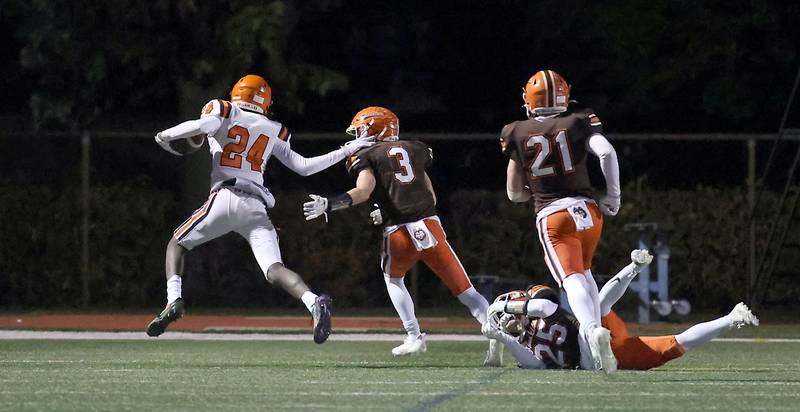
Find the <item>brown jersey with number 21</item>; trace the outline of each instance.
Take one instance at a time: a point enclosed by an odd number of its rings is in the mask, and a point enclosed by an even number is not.
[[[586,164],[587,152],[587,140],[594,134],[602,134],[602,125],[599,119],[590,109],[578,111],[568,111],[557,116],[513,122],[505,127],[501,133],[501,146],[504,154],[519,164],[526,173],[527,179],[532,192],[537,212],[556,200],[568,197],[591,197],[592,192]]]
[[[376,178],[376,186],[371,198],[379,204],[385,216],[384,222],[387,226],[417,221],[436,214],[434,196],[428,188],[425,178],[425,172],[432,162],[432,150],[424,142],[412,140],[400,140],[392,142],[380,142],[367,148],[362,149],[347,159],[346,166],[350,175],[356,179],[361,170],[370,169]]]

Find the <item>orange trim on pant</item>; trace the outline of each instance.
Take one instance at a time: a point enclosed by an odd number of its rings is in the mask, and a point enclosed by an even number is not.
[[[189,231],[198,220],[203,218],[208,212],[213,201],[217,194],[218,193],[213,193],[209,198],[203,205],[203,206],[194,212],[191,217],[186,220],[179,228],[174,231],[174,238],[179,240],[183,235]]]
[[[463,267],[446,239],[446,235],[438,219],[429,218],[424,220],[427,227],[437,241],[436,247],[418,251],[415,247],[410,235],[405,227],[400,227],[389,235],[388,240],[384,238],[384,271],[394,278],[401,278],[420,260],[425,263],[450,290],[456,297],[472,286],[472,285]]]
[[[537,223],[537,228],[544,251],[544,258],[551,273],[559,284],[568,276],[575,273],[580,273],[591,268],[593,257],[602,233],[603,218],[596,204],[587,201],[587,206],[593,219],[594,227],[577,232],[575,223],[568,211],[564,210],[551,214]]]
[[[671,360],[678,358],[684,354],[685,350],[677,341],[674,335],[666,336],[630,336],[623,320],[612,310],[608,315],[602,317],[602,326],[611,331],[611,348],[618,362],[619,369],[631,369],[644,370],[658,367]]]

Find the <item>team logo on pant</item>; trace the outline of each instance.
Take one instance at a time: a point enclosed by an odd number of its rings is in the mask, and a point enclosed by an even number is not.
[[[577,206],[573,208],[572,212],[577,215],[584,219],[587,218],[587,214],[585,210],[582,208]]]
[[[414,232],[414,237],[419,241],[423,241],[426,237],[427,236],[424,230],[420,229],[419,229]]]

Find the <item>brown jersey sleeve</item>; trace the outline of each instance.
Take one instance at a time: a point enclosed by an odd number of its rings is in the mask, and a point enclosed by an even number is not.
[[[505,156],[516,161],[518,163],[520,163],[520,158],[518,153],[515,149],[515,144],[513,140],[513,133],[517,122],[514,122],[505,126],[502,130],[500,135],[500,139],[501,153]]]
[[[593,109],[589,108],[584,110],[585,115],[584,119],[587,131],[586,137],[596,134],[603,134],[603,126],[599,116],[595,113]]]
[[[345,164],[347,170],[351,177],[357,178],[359,174],[362,170],[370,168],[370,164],[367,150],[360,150],[347,158]]]

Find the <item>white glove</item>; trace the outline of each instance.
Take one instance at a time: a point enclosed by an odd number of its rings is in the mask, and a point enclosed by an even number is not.
[[[303,204],[304,215],[305,215],[307,221],[314,219],[324,214],[327,223],[327,215],[328,199],[324,197],[312,194],[308,196],[313,200]]]
[[[170,145],[169,146],[169,141],[165,140],[161,137],[161,132],[160,132],[156,134],[154,138],[156,142],[157,143],[166,151],[175,155],[180,156],[181,156],[181,154],[172,149]]]
[[[599,207],[602,213],[609,216],[616,216],[621,206],[621,196],[614,196],[606,194],[599,201]]]
[[[372,220],[373,225],[378,226],[376,225],[381,225],[383,222],[382,214],[380,209],[377,204],[372,205],[377,208],[368,214]]]
[[[362,148],[370,146],[375,144],[374,137],[358,137],[345,143],[342,147],[345,156],[349,156],[353,154]]]
[[[496,324],[490,318],[482,325],[481,332],[484,336],[490,339],[494,339],[502,341],[504,334],[499,328],[500,327]]]

